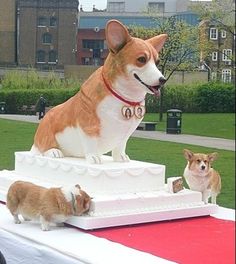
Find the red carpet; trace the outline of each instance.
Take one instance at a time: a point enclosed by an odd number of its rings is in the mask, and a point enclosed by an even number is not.
[[[110,240],[138,250],[144,251],[163,258],[183,264],[203,264],[207,263],[212,264],[235,264],[235,222],[233,221],[222,220],[207,216],[208,217],[203,217],[153,223],[130,226],[102,229],[87,232],[90,234]]]

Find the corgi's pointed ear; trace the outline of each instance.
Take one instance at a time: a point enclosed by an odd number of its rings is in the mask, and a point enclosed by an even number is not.
[[[192,156],[193,158],[194,153],[187,149],[185,149],[183,150],[184,156],[186,159],[187,160],[191,160]]]
[[[163,47],[165,43],[166,39],[167,41],[168,35],[166,34],[161,34],[159,35],[154,37],[147,40],[147,42],[148,42],[158,51],[156,52],[160,52],[160,51]]]
[[[131,40],[131,36],[130,36],[128,31],[126,27],[118,21],[116,20],[111,20],[107,23],[105,32],[106,36],[106,39],[107,45],[111,52],[116,53],[125,46],[127,42]]]
[[[216,152],[209,154],[208,155],[210,162],[214,161],[215,160],[218,158],[218,153]]]

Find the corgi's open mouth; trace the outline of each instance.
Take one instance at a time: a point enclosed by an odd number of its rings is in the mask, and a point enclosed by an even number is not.
[[[161,87],[161,85],[152,86],[145,83],[140,79],[136,73],[134,73],[134,77],[141,83],[145,86],[152,92],[156,95],[159,96],[160,91],[159,90]]]

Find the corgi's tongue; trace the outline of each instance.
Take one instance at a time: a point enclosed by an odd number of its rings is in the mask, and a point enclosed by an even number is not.
[[[160,95],[160,86],[159,85],[157,86],[151,86],[147,85],[147,88],[153,92],[155,96],[159,97]]]
[[[152,92],[153,92],[155,96],[160,96],[160,90],[161,86],[160,85],[152,86],[145,83],[139,78],[137,74],[134,74],[134,77],[141,83],[145,86]]]

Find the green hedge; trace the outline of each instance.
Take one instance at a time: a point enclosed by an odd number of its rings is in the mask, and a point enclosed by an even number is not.
[[[65,101],[74,95],[78,90],[78,88],[71,89],[55,89],[49,88],[51,89],[20,89],[12,90],[8,89],[4,90],[4,89],[0,90],[0,102],[6,102],[7,113],[12,114],[20,114],[22,106],[25,105],[29,106],[32,105],[36,105],[37,102],[41,94],[42,95],[43,95],[46,100],[46,105],[49,106],[54,106],[59,104]]]
[[[186,85],[172,86],[174,85],[165,86],[163,100],[163,107],[162,111],[165,112],[169,109],[175,108],[189,113],[193,112],[197,113],[202,112],[235,112],[235,88],[233,84],[211,83],[206,84]],[[77,92],[79,88],[71,88],[49,89],[43,88],[45,89],[0,89],[0,102],[4,101],[7,105],[7,112],[13,114],[20,113],[20,108],[24,105],[35,105],[41,94],[44,96],[47,101],[47,106],[55,106],[65,101],[71,97]],[[160,110],[159,98],[148,94],[146,98],[146,104],[147,112],[159,112]]]
[[[165,112],[169,109],[179,109],[185,112],[193,113],[204,112],[223,112],[235,112],[235,88],[233,84],[226,84],[211,82],[206,84],[186,85],[178,85],[176,86],[172,85],[164,87],[163,103],[163,107],[162,111]],[[147,111],[151,113],[160,111],[160,100],[152,95],[147,95],[146,103]]]

